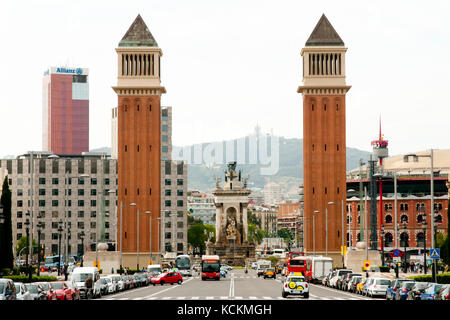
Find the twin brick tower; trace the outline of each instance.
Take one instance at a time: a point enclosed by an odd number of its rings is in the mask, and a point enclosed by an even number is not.
[[[133,265],[139,252],[144,256],[151,252],[158,254],[160,250],[158,223],[153,223],[150,240],[149,226],[149,214],[154,221],[161,216],[161,169],[161,140],[160,131],[161,95],[167,91],[161,86],[160,71],[160,59],[163,53],[139,14],[120,42],[116,51],[118,55],[118,77],[117,86],[113,87],[118,96],[118,203],[121,214],[118,220],[118,245],[123,253],[124,265]],[[303,60],[303,84],[296,90],[303,95],[303,117],[304,215],[307,221],[305,242],[307,252],[313,252],[313,243],[317,253],[339,253],[342,241],[341,214],[346,197],[346,133],[345,102],[346,94],[350,87],[345,84],[345,54],[347,49],[339,36],[326,17],[323,14],[301,52]],[[315,231],[311,222],[313,215],[315,216]],[[142,256],[141,264],[146,265],[147,260]]]

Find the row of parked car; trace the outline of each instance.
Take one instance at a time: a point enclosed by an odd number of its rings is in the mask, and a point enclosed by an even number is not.
[[[322,285],[349,292],[371,297],[379,296],[384,297],[388,300],[450,300],[450,284],[441,284],[426,282],[419,282],[409,279],[392,279],[380,277],[364,277],[359,273],[354,273],[352,270],[344,269],[335,270],[323,278]]]
[[[0,300],[78,300],[86,298],[83,288],[78,287],[74,280],[60,281],[42,282],[24,283],[2,278],[0,281]],[[130,289],[150,285],[148,284],[164,283],[164,278],[158,274],[145,272],[129,275],[122,275],[116,274],[105,276],[101,276],[97,282],[98,290],[94,290],[94,297],[111,294]]]

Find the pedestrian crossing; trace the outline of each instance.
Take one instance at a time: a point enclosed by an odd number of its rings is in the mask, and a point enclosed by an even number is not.
[[[299,300],[374,300],[363,297],[344,297],[322,296],[317,296],[310,293],[309,299],[306,299],[300,296],[289,296],[286,298],[279,296],[275,297],[267,296],[235,296],[231,297],[227,296],[189,296],[191,297],[183,296],[179,296],[175,297],[169,296],[159,296],[137,297],[119,298],[119,299],[111,297],[110,298],[106,298],[103,300],[293,300],[291,299]]]

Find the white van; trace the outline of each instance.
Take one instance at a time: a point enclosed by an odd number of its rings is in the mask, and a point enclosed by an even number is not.
[[[258,277],[262,275],[263,275],[265,269],[270,268],[271,266],[271,261],[267,260],[259,260],[255,263],[257,263],[257,275]]]
[[[152,274],[155,273],[159,274],[162,273],[162,268],[160,264],[151,264],[153,265],[148,265],[147,268],[147,272],[152,273]]]
[[[80,290],[80,295],[86,299],[86,293],[85,282],[90,275],[94,283],[93,292],[94,290],[94,297],[101,297],[101,287],[100,276],[99,271],[97,267],[76,267],[73,271],[71,276],[71,280],[75,282],[77,286]]]
[[[284,249],[273,249],[273,251],[272,256],[280,258],[284,258],[286,257],[286,253]]]

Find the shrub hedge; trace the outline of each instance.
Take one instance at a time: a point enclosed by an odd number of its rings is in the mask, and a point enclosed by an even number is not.
[[[445,273],[441,274],[437,274],[436,276],[436,279],[437,283],[446,284],[450,284],[450,273]],[[433,282],[432,275],[420,275],[416,276],[412,276],[408,278],[419,282]]]
[[[53,276],[37,276],[33,275],[31,281],[32,282],[42,282],[57,281],[57,277]],[[5,276],[2,278],[10,279],[14,281],[14,282],[18,282],[29,283],[29,277],[24,275],[13,275],[9,276]]]

